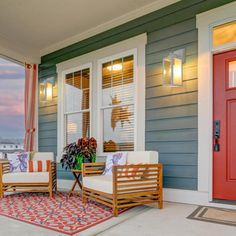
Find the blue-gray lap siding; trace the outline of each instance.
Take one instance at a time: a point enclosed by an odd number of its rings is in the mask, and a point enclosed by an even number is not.
[[[196,14],[221,5],[231,2],[230,0],[218,0],[212,1],[194,0],[192,1],[182,1],[150,14],[75,44],[42,57],[42,63],[39,69],[39,75],[40,81],[52,77],[56,80],[56,64],[91,51],[101,48],[142,33],[147,32],[148,42],[146,48],[146,126],[145,130],[146,146],[146,150],[158,150],[160,159],[164,166],[164,187],[171,188],[197,190],[197,155],[198,143],[197,130],[198,126],[197,121],[197,98],[198,94],[197,67],[197,49],[198,45],[197,41],[198,35],[196,27]],[[57,97],[54,97],[52,102],[40,103],[39,110],[39,151],[54,151],[56,155],[57,143]],[[161,85],[162,65],[162,58],[168,55],[172,51],[184,48],[186,51],[186,61],[184,65],[183,76],[183,86],[179,87],[165,87]],[[59,166],[58,171],[59,178],[66,179],[72,179],[72,175]]]

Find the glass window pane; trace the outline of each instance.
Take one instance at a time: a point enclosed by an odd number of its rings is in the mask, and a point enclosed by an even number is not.
[[[113,63],[109,62],[108,63],[104,63],[102,66],[102,89],[110,88],[111,86],[112,70],[108,68],[111,68],[111,64]]]
[[[82,70],[82,88],[84,89],[88,89],[90,85],[90,75],[88,67],[87,69]]]
[[[84,137],[89,137],[90,135],[90,113],[88,112],[83,112],[79,113],[66,115],[66,144],[73,143],[71,142],[76,142],[79,138]]]
[[[89,94],[90,96],[89,91],[91,90],[87,89],[85,90],[83,90],[82,97],[82,102],[81,100],[82,105],[81,103],[82,107],[82,110],[89,109]]]
[[[134,99],[134,94],[135,90],[134,83],[134,60],[133,55],[118,59],[108,62],[104,63],[102,66],[102,90],[103,88],[102,97],[102,102],[103,106],[111,106],[128,103],[132,103]]]
[[[81,89],[81,71],[78,71],[74,73],[74,84],[73,84],[76,88]]]
[[[66,77],[65,83],[69,85],[73,85],[73,73],[69,73],[71,74],[67,74]]]
[[[213,47],[215,47],[226,44],[234,42],[236,42],[236,21],[233,21],[226,24],[221,25],[213,28]]]
[[[123,60],[123,76],[125,85],[127,83],[132,83],[133,81],[133,73],[134,75],[133,66],[133,55],[131,56],[125,57]]]
[[[103,147],[103,151],[105,152],[122,151],[130,151],[134,150],[134,106],[132,105],[130,106],[123,106],[112,108],[108,108],[103,110],[103,141],[104,139]]]
[[[233,61],[229,62],[229,88],[235,88],[236,86],[236,61]]]
[[[65,108],[66,112],[77,112],[85,109],[89,109],[89,92],[90,94],[89,85],[90,75],[89,68],[88,68],[81,71],[77,71],[73,73],[67,74],[65,80]]]
[[[122,85],[123,76],[122,59],[116,59],[118,60],[114,60],[112,66],[112,87],[114,87]]]

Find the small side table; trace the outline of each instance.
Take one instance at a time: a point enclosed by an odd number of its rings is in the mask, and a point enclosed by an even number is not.
[[[72,196],[75,191],[74,190],[77,184],[78,184],[81,190],[82,190],[82,184],[80,180],[80,179],[82,172],[81,170],[71,170],[71,171],[74,176],[75,180],[73,185],[69,193],[69,197]]]

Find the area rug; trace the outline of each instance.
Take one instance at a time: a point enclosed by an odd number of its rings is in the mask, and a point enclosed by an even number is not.
[[[186,218],[190,219],[208,222],[227,225],[233,226],[236,226],[236,210],[234,210],[219,208],[210,207],[200,206],[190,215]]]
[[[52,230],[60,232],[65,234],[72,235],[82,231],[98,224],[112,218],[112,210],[104,205],[89,200],[86,206],[82,204],[81,196],[74,196],[68,197],[68,193],[62,192],[58,192],[53,199],[50,199],[47,193],[24,193],[8,195],[4,199],[0,200],[0,215],[6,216],[14,219]]]

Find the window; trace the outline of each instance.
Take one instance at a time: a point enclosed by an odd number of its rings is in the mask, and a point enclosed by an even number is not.
[[[214,48],[220,46],[231,43],[236,42],[236,21],[234,21],[218,26],[214,27],[213,30],[213,46]]]
[[[65,75],[64,85],[64,89],[65,97],[64,95],[65,113],[65,120],[64,118],[65,126],[65,140],[66,144],[74,142],[78,140],[78,138],[85,137],[90,137],[90,68],[86,68],[88,67],[69,73]]]
[[[134,129],[135,95],[134,67],[134,55],[129,55],[127,56],[102,63],[102,106],[101,108],[103,128],[102,132],[103,136],[103,152],[124,151],[134,151]]]
[[[75,141],[81,137],[96,137],[98,145],[97,156],[104,156],[107,152],[121,151],[144,150],[145,146],[145,49],[147,40],[146,33],[115,44],[114,44],[61,63],[57,65],[58,81],[58,151],[58,159],[59,159],[65,145]]]
[[[236,86],[236,61],[234,60],[235,61],[230,61],[229,64],[229,71],[228,86],[230,88],[235,88]]]

